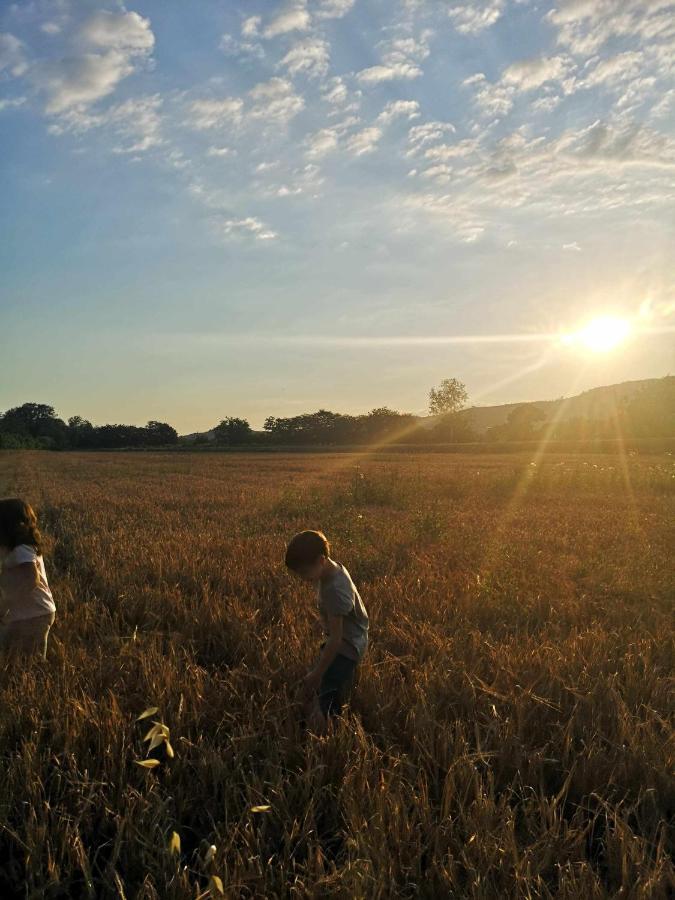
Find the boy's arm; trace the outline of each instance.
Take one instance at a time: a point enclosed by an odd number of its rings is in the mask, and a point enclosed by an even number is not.
[[[335,658],[337,654],[342,641],[343,629],[343,616],[339,615],[328,615],[328,638],[324,646],[318,661],[314,667],[302,681],[309,692],[318,690],[322,677]]]

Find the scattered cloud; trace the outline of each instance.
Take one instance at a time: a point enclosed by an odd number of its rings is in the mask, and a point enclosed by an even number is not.
[[[222,158],[236,156],[237,152],[233,148],[227,147],[222,147],[210,146],[207,151],[207,156],[211,157]]]
[[[275,77],[267,81],[260,83],[250,90],[248,95],[252,102],[248,112],[248,118],[255,120],[273,122],[278,125],[287,123],[303,109],[305,105],[304,98],[295,92],[292,83],[286,79]]]
[[[299,2],[293,2],[283,8],[269,20],[262,33],[265,38],[273,38],[283,34],[295,31],[307,31],[311,23],[311,17],[306,7],[306,3],[299,0]]]
[[[330,59],[329,46],[327,41],[317,37],[310,37],[300,41],[293,46],[281,60],[280,65],[285,68],[292,77],[300,74],[305,74],[310,77],[321,77],[327,74]]]
[[[420,105],[418,101],[412,100],[397,100],[393,101],[389,101],[379,115],[377,121],[383,124],[387,124],[392,121],[398,118],[404,118],[410,120],[420,117]]]
[[[382,136],[382,132],[380,128],[372,126],[364,129],[351,136],[346,143],[346,150],[356,156],[361,156],[373,152],[376,148]]]
[[[412,79],[419,78],[422,74],[421,63],[429,56],[430,50],[428,41],[429,33],[425,33],[420,39],[409,37],[402,37],[383,42],[379,46],[382,63],[360,70],[357,75],[358,80],[364,84],[372,84],[399,79]]]
[[[239,219],[234,218],[224,219],[214,219],[213,223],[218,233],[224,238],[230,239],[253,238],[257,241],[268,241],[278,239],[278,234],[259,219],[255,217],[246,217]]]
[[[310,159],[319,159],[332,152],[338,147],[338,131],[334,128],[326,128],[308,136],[306,143],[306,156]]]
[[[208,130],[228,124],[235,125],[241,121],[244,104],[242,99],[238,97],[227,97],[220,99],[201,99],[193,101],[190,105],[191,120],[194,127],[199,130]]]
[[[546,82],[562,80],[570,71],[570,62],[561,56],[553,57],[538,57],[520,61],[512,64],[505,69],[503,75],[503,80],[508,84],[514,85],[518,90],[528,91],[539,87]]]
[[[354,6],[356,0],[319,0],[315,13],[317,19],[334,19],[344,17]]]
[[[82,24],[76,37],[77,52],[64,57],[40,60],[31,66],[29,75],[36,88],[46,96],[46,112],[51,115],[58,115],[74,108],[83,109],[112,93],[120,82],[133,72],[138,62],[147,58],[153,49],[155,39],[148,20],[134,12],[115,13],[100,11],[89,16]]]
[[[25,48],[22,42],[11,33],[0,33],[0,72],[5,71],[17,78],[27,70],[27,63],[25,57]]]
[[[457,30],[462,34],[476,35],[496,23],[501,16],[505,5],[504,0],[486,0],[480,3],[456,3],[448,9],[448,15],[453,22]]]

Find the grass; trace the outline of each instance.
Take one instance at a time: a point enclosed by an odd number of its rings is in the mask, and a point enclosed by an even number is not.
[[[372,455],[53,454],[6,452],[0,455],[0,494],[23,496],[36,505],[49,541],[47,565],[59,609],[46,665],[2,674],[0,689],[0,898],[194,900],[198,897],[259,898],[661,898],[673,892],[673,570],[675,471],[670,456],[547,456],[536,466],[529,456]],[[371,648],[363,665],[352,714],[325,740],[299,730],[293,687],[312,659],[311,592],[288,577],[280,562],[286,537],[303,527],[323,527],[360,587],[372,619]],[[152,769],[137,764],[149,757],[159,761]]]

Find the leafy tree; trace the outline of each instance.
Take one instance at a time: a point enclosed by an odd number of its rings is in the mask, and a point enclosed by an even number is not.
[[[253,437],[253,432],[248,421],[244,419],[235,417],[227,417],[220,422],[213,430],[214,436],[216,443],[229,446],[249,443]]]
[[[428,438],[432,442],[467,443],[479,441],[479,436],[474,427],[470,411],[466,410],[447,414],[440,416],[428,434]]]
[[[486,436],[488,440],[499,441],[519,441],[536,439],[540,432],[540,427],[547,417],[545,410],[535,404],[523,404],[516,407],[509,412],[506,423],[489,428]]]
[[[84,449],[96,446],[96,430],[91,422],[77,415],[68,418],[68,440],[69,446],[73,448]]]
[[[44,447],[61,449],[67,445],[67,425],[56,416],[54,408],[50,405],[34,403],[27,403],[17,407],[12,408],[6,411],[1,420],[1,429],[4,435],[15,435],[21,437],[39,439],[39,445]]]
[[[177,431],[170,425],[166,423],[150,420],[145,429],[147,434],[146,443],[150,446],[165,446],[177,443],[178,439]]]
[[[429,393],[429,411],[430,415],[438,415],[455,413],[462,409],[466,404],[468,400],[468,394],[465,385],[456,378],[452,378],[443,380],[438,388],[432,388]]]

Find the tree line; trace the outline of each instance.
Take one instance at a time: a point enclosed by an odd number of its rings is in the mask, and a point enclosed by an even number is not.
[[[117,424],[97,426],[79,416],[74,416],[65,421],[58,417],[52,406],[38,403],[26,403],[8,410],[0,416],[0,448],[9,449],[29,448],[62,450],[69,449],[113,449],[168,446],[178,444],[178,433],[170,424],[150,420],[145,427]]]
[[[472,411],[465,408],[468,398],[465,386],[456,379],[447,379],[429,392],[429,418],[381,407],[361,415],[340,414],[325,409],[292,417],[268,416],[261,431],[255,431],[245,418],[225,417],[207,434],[196,437],[192,443],[224,446],[268,445],[272,446],[367,445],[381,443],[423,444],[488,442],[503,443],[543,439],[585,441],[612,439],[619,436],[633,438],[675,438],[675,377],[666,377],[640,391],[622,403],[605,419],[586,417],[558,417],[556,404],[549,404],[545,409],[535,404],[522,404],[512,408],[504,422],[478,434],[472,421]],[[178,432],[168,423],[150,420],[146,426],[111,424],[97,426],[77,415],[66,421],[58,417],[52,405],[26,403],[0,414],[0,448],[80,449],[115,449],[172,447],[179,443]]]

